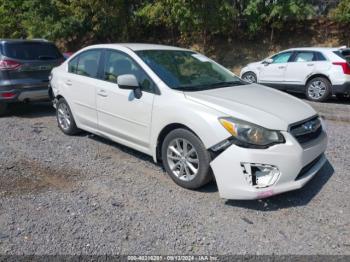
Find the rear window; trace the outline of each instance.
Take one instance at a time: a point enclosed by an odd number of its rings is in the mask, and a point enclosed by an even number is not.
[[[350,63],[350,49],[345,49],[347,50],[337,51],[333,52],[340,57],[344,59],[349,63]]]
[[[4,56],[15,59],[24,60],[55,60],[63,58],[63,56],[55,45],[51,43],[35,42],[15,42],[13,43],[4,43],[2,48],[2,52]]]

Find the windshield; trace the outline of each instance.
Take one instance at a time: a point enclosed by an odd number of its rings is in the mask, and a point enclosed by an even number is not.
[[[206,57],[197,53],[189,51],[165,50],[145,50],[136,52],[147,65],[171,88],[184,91],[198,91],[244,84],[245,83],[228,70]]]

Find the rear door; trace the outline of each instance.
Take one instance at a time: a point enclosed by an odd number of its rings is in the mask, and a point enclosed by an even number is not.
[[[292,89],[296,89],[301,88],[300,92],[304,90],[305,82],[311,75],[322,72],[326,71],[329,66],[329,63],[323,55],[322,53],[313,51],[297,51],[291,62],[288,65],[285,76],[285,83]]]
[[[18,87],[48,87],[48,78],[53,67],[60,65],[64,60],[64,58],[57,48],[53,43],[40,41],[16,41],[12,42],[11,41],[3,43],[1,52],[2,54],[1,60],[6,61],[11,64],[15,64],[19,65],[11,70],[5,70],[4,78],[8,79],[11,85],[14,85]]]
[[[272,57],[273,62],[270,64],[265,64],[261,67],[261,71],[259,73],[259,83],[272,84],[280,85],[284,84],[284,80],[285,74],[288,64],[289,61],[292,56],[293,52],[284,52],[276,55]]]
[[[64,90],[63,95],[68,102],[73,112],[75,119],[80,127],[86,129],[86,130],[97,129],[96,93],[96,90],[99,84],[98,75],[98,70],[102,57],[103,50],[99,49],[90,49],[79,54],[70,60],[68,64],[68,72],[64,75],[63,79]]]

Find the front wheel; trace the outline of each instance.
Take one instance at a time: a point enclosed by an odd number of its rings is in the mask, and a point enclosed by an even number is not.
[[[331,83],[325,78],[321,77],[317,77],[313,79],[312,79],[307,83],[306,88],[306,96],[309,100],[317,102],[322,102],[327,100],[331,94]]]
[[[248,73],[244,73],[242,77],[243,80],[249,83],[257,83],[257,77],[255,73],[251,72],[246,72]]]
[[[175,183],[185,188],[192,189],[196,189],[201,187],[211,181],[212,176],[209,164],[211,160],[210,155],[199,138],[189,130],[185,129],[177,129],[170,132],[165,139],[162,146],[162,158],[164,167]]]

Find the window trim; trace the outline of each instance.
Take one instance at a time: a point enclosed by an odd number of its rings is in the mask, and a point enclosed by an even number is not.
[[[105,69],[106,62],[107,52],[115,52],[124,55],[132,60],[136,65],[140,67],[140,68],[144,73],[150,80],[152,83],[154,87],[154,89],[151,93],[151,91],[142,90],[142,92],[150,93],[153,94],[157,95],[161,95],[161,93],[158,86],[155,82],[144,69],[137,61],[128,54],[124,52],[121,50],[108,48],[104,48],[103,51],[102,59],[100,59],[103,63],[100,64],[100,67],[98,73],[98,80],[99,80],[113,84],[117,85],[119,89],[119,87],[117,83],[110,82],[103,79],[103,72]]]
[[[103,56],[104,49],[102,48],[93,48],[81,52],[77,54],[73,57],[68,60],[67,63],[67,73],[76,75],[93,79],[101,80],[99,78],[99,74],[101,63]],[[79,65],[79,63],[81,55],[82,55],[88,52],[92,52],[90,51],[101,51],[101,54],[99,58],[97,72],[97,76],[95,77],[88,76],[75,73],[69,72],[70,62],[76,58],[78,58],[77,65]]]

